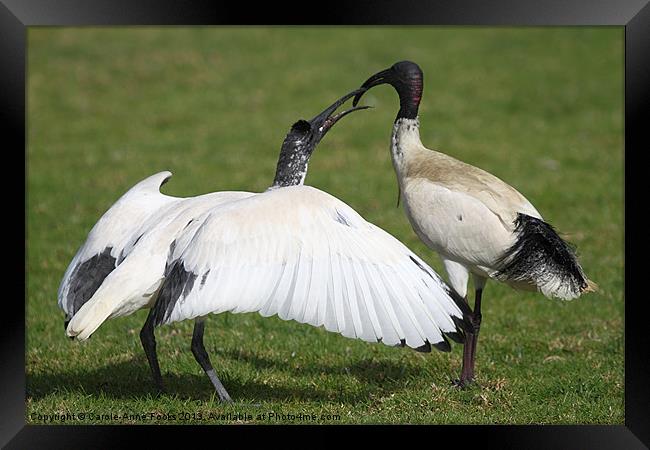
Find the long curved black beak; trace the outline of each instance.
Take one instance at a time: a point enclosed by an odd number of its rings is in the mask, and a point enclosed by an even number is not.
[[[353,100],[353,106],[356,106],[360,99],[363,94],[369,89],[375,86],[387,83],[390,83],[392,74],[391,68],[384,70],[379,72],[373,75],[364,82],[358,92],[355,96]]]
[[[370,106],[358,106],[354,105],[355,107],[342,111],[334,115],[332,115],[340,106],[353,96],[360,95],[367,89],[364,88],[360,88],[349,93],[339,99],[319,114],[310,120],[308,122],[312,125],[312,129],[317,130],[320,139],[333,127],[333,125],[342,118],[352,112],[370,108]]]

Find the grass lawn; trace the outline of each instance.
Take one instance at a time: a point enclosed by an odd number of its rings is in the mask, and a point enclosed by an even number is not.
[[[30,28],[28,33],[27,278],[27,423],[51,423],[53,414],[86,414],[81,418],[53,423],[409,423],[620,424],[624,423],[623,166],[623,28],[486,28],[482,27],[272,28],[124,28]],[[490,281],[486,289],[477,359],[478,386],[461,392],[449,384],[460,372],[462,346],[454,345],[451,353],[426,354],[353,340],[305,325],[252,314],[220,314],[207,319],[205,343],[216,369],[236,403],[223,407],[190,351],[192,321],[157,328],[158,354],[168,393],[157,397],[138,335],[147,311],[106,322],[86,343],[66,339],[55,295],[65,268],[97,219],[128,188],[153,173],[168,169],[175,174],[162,190],[169,195],[188,196],[222,190],[262,191],[272,183],[279,148],[290,125],[299,118],[311,118],[338,97],[360,85],[369,76],[403,58],[419,62],[426,77],[420,114],[422,142],[491,172],[518,188],[577,248],[587,275],[600,285],[600,291],[568,303],[544,298],[541,294],[519,292]],[[376,108],[347,117],[322,141],[311,162],[307,183],[339,197],[370,221],[390,232],[444,274],[437,256],[416,238],[401,208],[396,208],[397,188],[389,153],[389,138],[398,103],[394,90],[384,85],[363,97]],[[309,414],[309,422],[291,415]]]

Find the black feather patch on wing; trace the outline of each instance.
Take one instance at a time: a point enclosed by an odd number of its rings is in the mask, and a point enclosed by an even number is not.
[[[111,255],[112,247],[106,247],[103,251],[91,257],[91,258],[76,266],[71,275],[69,289],[67,295],[66,302],[68,309],[72,317],[89,300],[106,278],[116,268],[116,259]]]
[[[501,268],[495,276],[501,280],[521,281],[531,283],[538,286],[557,280],[561,286],[576,294],[580,293],[588,287],[587,279],[577,260],[574,248],[560,237],[551,225],[539,219],[519,213],[514,223],[517,237],[516,241],[505,253],[500,259],[498,263]]]
[[[177,302],[191,291],[197,278],[197,274],[187,270],[181,260],[176,260],[169,264],[165,267],[165,280],[162,285],[157,299],[152,311],[154,323],[154,327],[167,322]]]

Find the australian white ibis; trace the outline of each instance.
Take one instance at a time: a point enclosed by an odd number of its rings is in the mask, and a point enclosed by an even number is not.
[[[192,347],[193,354],[210,379],[222,401],[229,401],[230,397],[215,373],[203,344],[204,319],[208,314],[228,311],[238,313],[257,311],[264,316],[278,315],[282,319],[319,326],[347,337],[394,345],[404,345],[423,351],[430,351],[431,346],[448,351],[450,347],[445,335],[462,342],[466,306],[428,265],[391,235],[365,220],[349,206],[331,195],[303,184],[309,158],[318,142],[339,117],[351,110],[330,116],[352,93],[344,97],[310,121],[301,120],[294,124],[286,138],[279,159],[273,185],[261,194],[226,204],[207,213],[206,217],[189,225],[173,243],[159,295],[140,334],[156,385],[162,389],[162,379],[156,353],[154,330],[156,326],[188,319],[195,319]]]
[[[121,246],[127,254],[117,267],[113,266],[95,293],[77,312],[68,325],[68,333],[84,340],[108,317],[126,314],[140,308],[152,307],[140,335],[156,385],[162,390],[162,379],[157,359],[154,332],[156,326],[186,319],[196,319],[191,346],[193,354],[213,384],[221,400],[229,401],[230,397],[216,375],[203,345],[204,317],[210,313],[259,311],[264,316],[278,314],[280,318],[320,326],[347,336],[390,345],[403,345],[429,352],[432,345],[440,350],[450,351],[446,336],[463,343],[467,309],[462,301],[429,266],[388,233],[367,222],[345,203],[320,190],[303,185],[310,156],[321,139],[340,118],[360,107],[334,114],[338,107],[358,92],[357,90],[343,97],[310,121],[300,120],[293,125],[282,146],[273,185],[261,194],[243,193],[199,214],[200,205],[178,207],[187,203],[168,199],[145,220],[129,225],[133,230]],[[158,187],[168,173],[150,184],[150,195],[159,196]],[[72,268],[69,272],[80,271],[78,280],[83,280],[83,270]],[[113,264],[121,260],[118,253]]]
[[[425,244],[440,255],[452,286],[462,297],[466,297],[469,274],[473,276],[475,291],[475,306],[470,318],[475,330],[467,334],[464,348],[462,369],[458,385],[465,386],[473,381],[476,349],[481,320],[481,295],[487,279],[494,279],[520,289],[540,290],[547,297],[571,299],[595,288],[595,284],[587,279],[571,247],[564,242],[528,200],[515,189],[490,173],[441,153],[424,147],[420,140],[418,110],[423,90],[423,73],[418,65],[409,61],[402,61],[368,78],[353,101],[354,106],[366,90],[378,85],[389,84],[398,92],[400,107],[393,126],[390,149],[405,212],[416,234]]]

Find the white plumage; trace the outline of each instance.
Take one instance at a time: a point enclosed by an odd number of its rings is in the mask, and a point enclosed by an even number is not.
[[[140,309],[153,306],[158,290],[164,278],[164,271],[170,245],[189,222],[196,219],[204,212],[229,201],[254,195],[253,193],[227,191],[186,198],[175,198],[159,193],[160,180],[167,181],[171,176],[171,172],[161,172],[139,183],[124,196],[100,219],[101,226],[99,230],[110,240],[115,229],[119,230],[121,238],[115,248],[116,257],[113,268],[101,279],[95,275],[95,282],[100,284],[72,315],[66,330],[67,335],[82,340],[87,339],[106,319],[127,315]],[[76,280],[68,274],[75,272],[69,268],[61,284],[59,302],[63,304],[66,295],[79,303],[80,299],[75,297],[68,287]],[[159,208],[149,211],[149,216],[136,215],[138,221],[133,220],[134,212],[139,210],[143,194]],[[89,239],[79,252],[84,255],[90,254],[89,248],[97,247],[96,240]],[[79,277],[91,278],[87,270],[79,273]],[[134,192],[143,182],[147,187],[146,193],[139,189]],[[91,236],[97,236],[94,228]],[[77,263],[73,260],[70,267]]]
[[[444,342],[443,332],[456,333],[454,319],[462,320],[462,312],[447,293],[447,287],[427,265],[391,235],[365,220],[346,204],[326,193],[309,186],[295,186],[271,190],[253,197],[235,201],[207,213],[207,217],[190,224],[176,242],[168,262],[167,281],[160,294],[155,324],[167,323],[204,316],[210,313],[259,311],[264,317],[276,314],[281,318],[324,327],[328,330],[372,342],[380,340],[389,345],[396,345],[403,341],[412,348]]]
[[[444,351],[451,349],[445,335],[461,343],[467,327],[463,303],[428,265],[386,232],[362,219],[351,207],[318,189],[303,186],[309,158],[319,141],[340,118],[365,106],[332,115],[342,103],[357,93],[358,89],[340,99],[310,121],[300,120],[293,125],[282,146],[273,186],[263,193],[220,192],[181,200],[161,194],[158,187],[172,175],[166,171],[142,181],[125,194],[98,222],[68,268],[59,291],[59,303],[69,319],[67,335],[86,340],[107,318],[126,315],[141,308],[151,308],[140,335],[157,387],[162,388],[162,379],[157,359],[154,329],[157,325],[188,319],[196,319],[191,350],[224,402],[231,399],[213,369],[203,345],[204,317],[210,313],[259,311],[264,316],[278,315],[282,319],[307,323],[354,338],[430,351],[430,343]]]
[[[423,73],[416,63],[404,60],[368,78],[362,86],[363,90],[355,98],[354,105],[367,89],[382,84],[390,84],[399,93],[400,107],[391,134],[391,156],[406,214],[415,232],[424,243],[439,254],[449,276],[449,283],[461,297],[466,297],[469,274],[473,275],[476,294],[475,310],[469,314],[474,330],[468,333],[464,349],[463,366],[459,385],[467,385],[474,378],[474,357],[481,316],[480,306],[483,287],[488,279],[495,279],[518,289],[538,290],[546,296],[569,300],[595,288],[594,283],[587,279],[571,247],[564,242],[530,202],[514,188],[493,175],[442,153],[424,147],[420,140],[418,111],[423,89]]]
[[[462,264],[467,274],[472,273],[485,278],[495,277],[499,269],[498,261],[515,242],[515,220],[519,211],[540,219],[540,213],[522,196],[511,200],[494,193],[489,184],[478,184],[474,186],[469,182],[462,184],[463,178],[471,179],[472,172],[460,170],[452,172],[448,164],[439,164],[447,170],[449,175],[454,174],[456,178],[451,182],[426,176],[409,176],[406,171],[399,171],[398,175],[405,212],[418,237],[441,256],[444,262],[450,261]],[[403,153],[402,160],[407,164],[417,165],[418,158],[426,158],[431,151],[422,147],[414,147]],[[467,291],[467,283],[456,283],[449,281],[457,292],[464,297]],[[397,130],[396,132],[414,134],[418,133],[417,128],[413,127],[409,130]],[[534,285],[527,288],[534,289]]]
[[[90,231],[86,240],[76,253],[65,272],[58,291],[58,304],[68,318],[72,317],[91,296],[107,276],[124,256],[125,249],[133,239],[134,234],[155,212],[164,207],[176,204],[180,199],[161,194],[158,189],[172,176],[170,172],[164,171],[149,177],[138,183],[123,195],[102,216]]]

